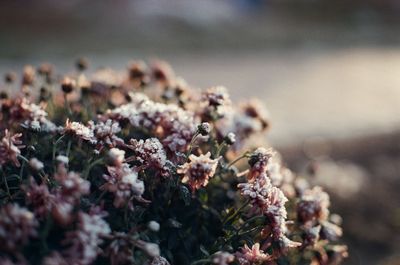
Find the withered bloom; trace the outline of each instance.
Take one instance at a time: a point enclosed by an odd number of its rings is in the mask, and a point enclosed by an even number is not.
[[[61,87],[62,91],[66,94],[70,94],[75,89],[76,85],[76,81],[68,77],[64,77],[61,83]]]

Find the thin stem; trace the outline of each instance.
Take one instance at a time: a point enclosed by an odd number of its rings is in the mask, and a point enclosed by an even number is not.
[[[70,118],[72,117],[72,112],[70,106],[68,102],[67,95],[68,94],[64,93],[64,105],[65,109],[67,109],[69,119]]]
[[[68,158],[70,153],[71,147],[72,142],[70,138],[67,145],[66,157],[67,156]]]
[[[250,152],[245,152],[245,153],[234,160],[227,165],[227,167],[228,169],[236,163],[242,159],[247,157],[249,153]]]
[[[29,160],[23,156],[22,155],[18,155],[18,158],[21,158],[23,160],[22,163],[19,175],[20,177],[21,180],[23,178],[23,174],[24,168],[26,163],[29,163]]]
[[[186,152],[186,157],[187,157],[191,154],[193,146],[193,144],[197,138],[200,134],[199,132],[196,132],[191,141],[189,144],[189,149],[187,153]]]
[[[233,215],[229,216],[227,216],[223,222],[223,225],[227,224],[228,222],[237,217],[237,215],[239,215],[242,210],[250,203],[250,200],[247,200],[244,204],[233,213]]]
[[[6,176],[4,171],[2,167],[0,167],[3,177],[6,189],[7,194],[10,199],[11,197],[10,188],[9,188]]]
[[[88,166],[83,175],[83,178],[86,179],[89,177],[90,172],[93,167],[104,162],[103,158],[100,158],[94,161]]]
[[[216,156],[217,158],[219,156],[224,147],[228,146],[227,145],[225,142],[225,141],[221,143],[217,151]]]

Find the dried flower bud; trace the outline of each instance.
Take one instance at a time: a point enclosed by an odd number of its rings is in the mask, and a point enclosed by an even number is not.
[[[148,224],[148,228],[152,231],[157,232],[160,230],[160,224],[158,222],[154,221],[150,221]]]
[[[77,60],[75,65],[76,65],[77,70],[81,71],[85,71],[88,67],[89,66],[89,62],[86,57],[82,57]]]
[[[8,99],[8,97],[9,97],[7,92],[5,91],[1,91],[0,94],[0,100]]]
[[[67,94],[71,93],[74,89],[76,85],[76,82],[72,79],[68,77],[64,77],[61,84],[62,91],[66,94]]]
[[[23,70],[22,83],[24,85],[32,85],[35,79],[35,70],[32,66],[28,65],[29,66],[25,66]]]
[[[57,161],[66,165],[69,163],[69,158],[66,156],[60,155],[59,154],[56,158]]]
[[[9,72],[5,74],[4,79],[7,84],[9,84],[14,83],[17,78],[17,77],[16,73],[12,72]]]
[[[227,134],[224,138],[225,143],[229,145],[231,145],[235,144],[236,140],[236,135],[233,133],[231,132]]]
[[[41,64],[37,70],[38,74],[45,77],[50,76],[51,76],[53,72],[53,67],[54,69],[53,65],[52,65],[48,63],[43,63],[42,66]]]
[[[269,160],[273,157],[274,153],[271,149],[259,148],[252,153],[248,161],[248,162],[251,167],[256,167],[254,166],[261,167],[265,167],[265,166]]]
[[[211,131],[211,127],[210,123],[206,122],[204,122],[197,126],[199,127],[197,128],[199,133],[203,136],[208,136]]]
[[[142,86],[146,85],[150,82],[150,78],[148,74],[147,73],[147,68],[146,64],[142,61],[139,61],[131,63],[128,69],[129,79],[133,82],[134,82],[136,86]]]

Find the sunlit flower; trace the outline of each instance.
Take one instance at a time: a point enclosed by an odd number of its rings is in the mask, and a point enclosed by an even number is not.
[[[157,138],[151,138],[144,140],[139,140],[131,139],[127,147],[133,151],[135,155],[127,160],[137,162],[140,167],[145,168],[149,168],[156,169],[163,175],[168,174],[168,169],[166,166],[167,160],[167,156],[163,146]]]
[[[80,139],[88,141],[95,144],[97,141],[94,136],[94,134],[93,129],[90,128],[78,122],[72,122],[68,120],[67,119],[66,124],[64,129],[64,133],[69,134],[71,134],[76,136]]]
[[[18,162],[18,157],[21,153],[21,149],[25,147],[20,139],[22,135],[21,133],[12,135],[7,129],[4,136],[1,140],[0,145],[0,166],[1,166],[9,162],[12,162],[15,166],[19,167],[20,165],[19,160]]]
[[[259,243],[255,243],[252,247],[253,248],[249,248],[246,244],[241,250],[241,251],[236,253],[236,258],[240,265],[250,265],[263,264],[264,262],[271,261],[272,257],[266,253],[265,253],[261,250],[260,249],[260,245]]]
[[[210,178],[214,176],[217,168],[219,159],[210,159],[211,154],[209,151],[207,154],[198,156],[192,155],[188,156],[190,161],[181,166],[178,170],[178,174],[183,174],[182,182],[187,183],[193,191],[198,189],[207,185]]]

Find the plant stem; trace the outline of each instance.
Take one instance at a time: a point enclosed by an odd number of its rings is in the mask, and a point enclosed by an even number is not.
[[[231,166],[232,166],[237,162],[244,158],[246,158],[248,156],[249,152],[245,152],[245,153],[234,160],[227,165],[228,170]]]

